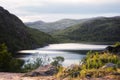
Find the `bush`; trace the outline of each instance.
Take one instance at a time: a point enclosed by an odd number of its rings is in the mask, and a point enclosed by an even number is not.
[[[116,42],[114,45],[114,47],[120,46],[120,42]]]
[[[89,54],[86,55],[86,58],[83,60],[83,64],[84,66],[83,67],[85,67],[86,69],[92,69],[92,68],[96,68],[97,69],[105,65],[106,63],[113,63],[118,65],[120,65],[119,60],[120,60],[119,56],[116,55],[115,54],[112,54],[107,52],[99,53],[99,52],[91,52],[91,53],[89,52]],[[91,54],[91,55],[90,54]]]
[[[118,56],[118,55],[107,52],[94,52],[90,51],[82,61],[83,63],[81,65],[75,66],[70,69],[69,68],[68,66],[65,70],[64,67],[62,70],[60,67],[60,69],[57,76],[64,78],[65,77],[72,78],[69,80],[74,80],[74,78],[75,78],[79,79],[80,77],[83,78],[88,77],[86,78],[90,77],[88,78],[95,77],[101,77],[112,74],[117,73],[119,74],[120,73],[119,69],[120,65],[120,56]],[[115,67],[109,67],[103,68],[107,63],[111,63],[115,64]]]
[[[22,64],[23,66],[24,61],[17,59],[13,58],[11,54],[11,53],[8,52],[7,47],[5,44],[0,44],[0,71],[11,72],[19,72],[21,69]]]
[[[16,59],[12,59],[9,64],[10,65],[9,68],[10,68],[9,71],[12,72],[22,72],[22,68],[21,67],[23,66],[24,62],[23,60]]]
[[[90,52],[92,51],[88,52],[88,54],[87,54],[85,59],[83,59],[83,63],[81,67],[82,70],[80,72],[80,76],[82,77],[86,77],[86,75],[89,75],[91,77],[98,77],[107,75],[111,73],[117,72],[117,68],[119,68],[120,62],[120,57],[118,55],[107,52]],[[104,69],[103,66],[107,64],[108,63],[112,63],[116,65],[116,67],[108,67]]]
[[[62,62],[64,62],[64,57],[58,56],[52,59],[55,61],[51,62],[51,65],[58,67],[62,65]]]
[[[32,70],[36,69],[41,66],[43,66],[43,62],[42,58],[36,58],[32,63],[29,59],[26,64],[23,65],[23,70],[24,72],[28,72]]]
[[[5,45],[6,44],[1,44],[0,47],[0,71],[8,71],[10,65],[9,64],[9,63],[12,58],[11,53],[8,53],[7,48]]]

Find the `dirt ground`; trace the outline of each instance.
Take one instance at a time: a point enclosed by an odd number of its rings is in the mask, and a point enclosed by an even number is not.
[[[60,79],[56,79],[55,77],[51,76],[46,76],[32,77],[23,77],[24,73],[12,73],[0,72],[0,80],[62,80]],[[106,76],[102,78],[93,78],[89,79],[83,78],[85,79],[78,79],[81,80],[120,80],[120,76],[117,76],[119,77],[115,79],[115,78],[110,76]],[[67,79],[62,79],[65,80],[70,80],[66,78]],[[72,79],[75,80],[79,80],[77,79]]]
[[[56,79],[52,76],[46,76],[32,77],[23,77],[24,74],[22,73],[10,73],[0,72],[0,80],[58,80]]]

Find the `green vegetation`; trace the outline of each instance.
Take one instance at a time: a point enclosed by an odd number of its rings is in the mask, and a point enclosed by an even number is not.
[[[62,30],[68,27],[79,23],[80,21],[84,21],[85,20],[81,20],[67,19],[63,19],[58,21],[52,22],[48,22],[46,23],[42,21],[30,22],[24,24],[27,25],[29,27],[37,29],[46,33],[49,33],[50,34],[58,30]]]
[[[120,71],[120,67],[118,67],[120,64],[120,57],[119,57],[116,55],[108,53],[99,54],[95,52],[96,53],[91,53],[91,55],[88,54],[87,57],[82,61],[85,62],[81,65],[75,65],[69,69],[67,68],[60,67],[60,69],[57,75],[56,76],[60,78],[67,78],[65,77],[70,78],[80,78],[91,77],[89,78],[94,77],[101,77],[112,74],[115,75],[113,74],[118,74],[120,73],[119,69]],[[116,65],[113,67],[109,67],[103,68],[107,63],[112,63]]]
[[[104,18],[97,18],[89,19],[81,23],[81,22],[78,24],[67,28],[63,30],[57,31],[52,35],[59,40],[61,42],[105,42],[114,44],[112,43],[119,41],[120,41],[120,36],[119,38],[120,30],[120,17],[116,17],[106,18],[102,17]]]
[[[119,62],[120,58],[120,57],[114,54],[106,52],[101,53],[95,52],[88,52],[87,56],[86,57],[83,61],[83,67],[86,69],[90,69],[94,68],[97,69],[103,66],[107,63],[112,63],[116,64],[117,65],[115,66],[120,65],[120,60]]]
[[[26,27],[22,21],[16,16],[10,13],[6,10],[4,8],[0,7],[0,43],[5,43],[7,45],[8,49],[8,52],[9,50],[12,54],[13,56],[14,54],[15,53],[20,50],[27,49],[32,49],[40,47],[48,44],[51,43],[55,42],[55,40],[49,35],[40,31],[38,31],[38,30]]]
[[[44,59],[40,58],[40,57],[36,58],[35,59],[34,58],[30,60],[30,59],[26,61],[26,63],[23,65],[22,70],[23,72],[30,72],[30,71],[34,70],[42,66],[44,66],[44,64],[49,63],[49,59],[47,60],[46,61]],[[51,62],[51,65],[52,65],[57,68],[58,71],[60,71],[60,69],[62,67],[62,63],[64,61],[64,58],[60,56],[57,56],[57,57],[53,58],[53,62]],[[33,59],[34,59],[34,60]]]
[[[51,62],[51,65],[55,66],[57,71],[57,73],[56,77],[60,77],[60,76],[65,68],[62,66],[62,64],[64,61],[64,57],[60,56],[56,56],[58,57],[53,58],[53,62]]]
[[[91,77],[99,77],[107,75],[111,73],[117,72],[117,68],[120,68],[119,66],[120,64],[120,56],[118,56],[118,55],[106,52],[101,52],[103,53],[99,52],[101,53],[95,52],[89,52],[86,57],[83,61],[83,64],[82,64],[80,73],[82,77],[87,77],[85,76],[89,74]],[[115,65],[112,67],[106,67],[105,69],[105,65],[108,63],[111,63]]]
[[[64,57],[60,56],[58,56],[52,59],[55,61],[51,62],[51,65],[58,67],[62,66],[62,62],[64,62]]]
[[[13,58],[11,54],[12,53],[9,53],[5,44],[0,44],[0,71],[11,72],[21,72],[21,68],[24,63],[24,61],[17,59]]]
[[[43,65],[46,61],[39,57],[34,59],[35,60],[27,60],[26,62],[22,60],[16,58],[15,59],[9,51],[8,53],[7,46],[4,44],[0,44],[0,72],[28,72],[38,68],[38,67],[43,66]]]
[[[27,61],[27,63],[23,65],[23,69],[22,67],[23,72],[28,72],[38,68],[38,67],[43,66],[43,60],[41,58],[37,58],[33,61],[35,62],[28,61],[30,62]]]
[[[47,45],[51,43],[55,43],[56,41],[51,35],[47,34],[36,29],[31,28],[27,28],[28,33],[32,36],[31,37],[34,41],[34,43],[35,41],[38,45],[43,46]]]
[[[120,42],[117,42],[112,46],[116,47],[120,46]]]
[[[63,78],[67,78],[72,80],[79,78],[77,79],[82,78],[95,78],[102,77],[110,75],[110,76],[114,76],[114,78],[118,78],[118,77],[120,74],[120,58],[119,53],[120,51],[113,53],[112,51],[112,53],[108,50],[101,52],[95,52],[89,51],[84,59],[82,60],[82,64],[80,65],[73,65],[69,67],[65,68],[64,67],[60,67],[60,69],[58,73],[57,75],[56,73],[56,76],[63,79]],[[115,50],[117,46],[117,49],[120,49],[120,45],[118,43],[114,45],[114,48]]]

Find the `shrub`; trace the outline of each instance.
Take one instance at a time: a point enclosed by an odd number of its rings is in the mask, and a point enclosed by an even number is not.
[[[62,62],[64,62],[64,57],[58,56],[52,59],[55,61],[51,62],[51,65],[58,67],[62,65]]]
[[[43,61],[42,58],[36,58],[32,63],[29,59],[27,63],[23,65],[23,68],[22,68],[24,72],[28,72],[32,70],[36,69],[41,66],[43,65]]]
[[[7,48],[5,44],[1,44],[0,47],[0,71],[9,71],[9,68],[10,64],[9,63],[12,59],[11,52],[10,54],[7,50]]]
[[[22,67],[21,69],[22,65],[23,67],[24,61],[19,59],[14,59],[14,58],[10,61],[9,66],[10,64],[9,68],[10,67],[9,71],[12,72],[22,72]]]
[[[24,61],[17,59],[13,58],[11,54],[11,53],[8,52],[7,47],[5,44],[0,44],[0,71],[11,72],[19,72],[21,69],[22,64],[23,66]]]
[[[114,45],[114,47],[120,46],[120,42],[116,42]]]
[[[90,56],[90,52],[87,56],[86,54],[86,57],[83,61],[83,65],[84,63],[83,67],[87,69],[97,68],[95,69],[97,69],[103,66],[107,63],[111,63],[109,62],[119,65],[119,61],[120,59],[118,55],[117,57],[117,55],[106,52],[102,53],[94,52],[92,52]]]

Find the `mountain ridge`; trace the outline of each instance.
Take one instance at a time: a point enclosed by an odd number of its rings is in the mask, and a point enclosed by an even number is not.
[[[53,32],[58,30],[62,30],[72,25],[78,24],[81,20],[73,19],[63,19],[53,22],[47,22],[42,24],[38,23],[36,25],[36,22],[31,23],[33,24],[29,23],[25,23],[25,25],[29,26],[29,27],[37,29],[46,33],[53,33]],[[84,21],[83,19],[82,21]]]
[[[115,42],[120,41],[119,35],[120,33],[120,17],[118,16],[114,16],[116,17],[104,17],[92,18],[88,20],[84,21],[86,22],[80,23],[78,24],[67,28],[63,30],[61,30],[54,32],[53,36],[54,36],[59,39],[63,41],[64,43],[64,41],[71,42],[71,41],[78,42]]]
[[[0,44],[5,43],[7,46],[9,51],[13,53],[15,53],[19,50],[26,49],[31,49],[40,47],[48,44],[54,42],[54,39],[49,35],[43,32],[41,32],[35,29],[30,28],[24,25],[24,24],[18,17],[13,14],[12,14],[8,11],[2,7],[0,7]]]
[[[71,19],[67,18],[58,20],[53,22],[45,22],[40,20],[33,22],[26,22],[25,25],[29,27],[37,29],[46,33],[52,34],[53,33],[59,30],[63,30],[67,28],[81,23],[86,22],[92,21],[95,20],[100,19],[111,18],[109,17],[100,16],[98,17],[87,18],[79,19]],[[120,16],[116,16],[114,17],[118,17]]]

